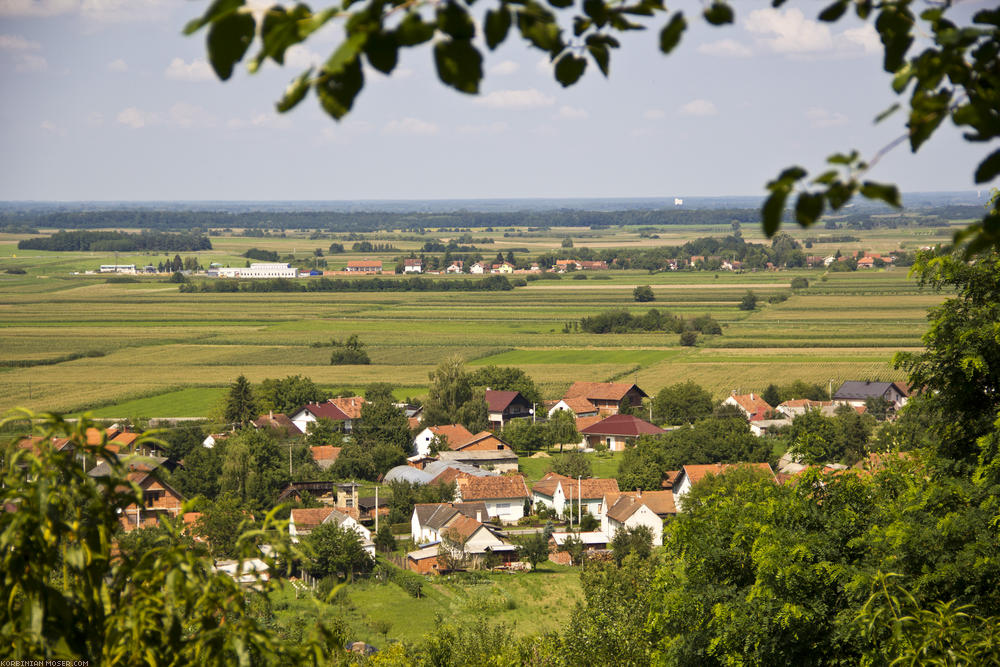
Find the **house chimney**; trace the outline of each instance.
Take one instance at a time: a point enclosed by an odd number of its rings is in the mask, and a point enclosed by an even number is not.
[[[269,410],[269,420],[272,420],[273,422],[273,410]]]
[[[480,523],[482,523],[482,515],[481,510],[477,510],[476,513],[476,521]]]
[[[637,498],[640,498],[640,500],[642,496],[642,492],[641,488],[637,488]]]

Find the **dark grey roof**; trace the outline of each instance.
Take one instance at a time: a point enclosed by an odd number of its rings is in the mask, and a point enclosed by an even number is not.
[[[849,400],[853,399],[855,400],[866,399],[872,397],[884,397],[893,386],[892,382],[846,381],[837,391],[832,398],[836,399]]]

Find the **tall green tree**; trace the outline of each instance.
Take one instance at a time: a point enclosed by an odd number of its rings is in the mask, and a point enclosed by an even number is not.
[[[308,377],[297,375],[291,375],[281,379],[265,379],[258,388],[256,393],[259,400],[259,407],[261,411],[272,411],[285,414],[290,416],[306,404],[323,402],[329,398],[329,392],[320,388]]]
[[[353,435],[360,443],[371,446],[378,444],[390,445],[397,448],[402,452],[408,452],[411,444],[410,430],[408,421],[404,413],[395,404],[391,394],[380,393],[373,399],[367,399],[362,407],[361,418],[354,427]]]
[[[259,413],[257,401],[250,383],[244,375],[240,375],[230,387],[224,409],[224,417],[226,421],[239,426],[244,426],[257,417]]]
[[[321,524],[312,530],[304,541],[311,554],[306,567],[313,576],[320,578],[333,575],[343,578],[353,578],[354,573],[368,573],[374,568],[374,561],[364,549],[359,534],[350,528],[344,528],[333,522]]]
[[[531,377],[521,369],[516,367],[501,367],[493,365],[478,368],[470,374],[470,382],[475,387],[503,391],[518,391],[530,402],[534,404],[541,402],[541,394]]]
[[[431,382],[427,399],[424,403],[423,423],[429,426],[445,424],[460,423],[474,433],[486,429],[487,423],[486,404],[482,397],[474,392],[470,374],[466,372],[463,360],[459,357],[452,357],[442,362],[429,376]]]
[[[715,404],[710,393],[692,380],[662,388],[653,399],[653,418],[657,423],[678,424],[689,424],[707,417],[711,414]]]

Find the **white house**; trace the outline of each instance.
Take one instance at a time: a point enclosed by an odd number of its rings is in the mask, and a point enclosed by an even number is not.
[[[324,507],[320,508],[292,509],[290,514],[289,525],[289,534],[293,542],[298,542],[300,538],[309,534],[318,526],[325,523],[335,523],[343,529],[349,529],[358,534],[364,549],[373,558],[375,554],[374,544],[371,538],[371,532],[354,518],[333,508]]]
[[[292,423],[303,433],[307,433],[308,424],[322,418],[329,419],[335,422],[339,422],[343,423],[345,431],[350,431],[352,421],[349,416],[332,402],[325,402],[317,404],[308,404],[304,406],[294,414],[291,418]]]
[[[662,546],[663,521],[640,497],[636,496],[623,494],[618,497],[602,516],[602,532],[607,536],[609,540],[613,540],[616,533],[622,529],[630,529],[641,525],[649,528],[653,538],[653,546]]]
[[[422,260],[418,258],[408,258],[404,260],[403,273],[422,273],[423,269]]]
[[[540,506],[553,509],[561,516],[567,511],[572,511],[575,517],[580,513],[587,513],[599,517],[601,505],[606,495],[619,493],[619,487],[616,479],[576,479],[550,472],[532,486],[532,501],[536,509]]]
[[[432,443],[436,437],[445,440],[450,448],[456,448],[472,440],[475,436],[461,424],[446,425],[426,427],[414,438],[412,445],[414,455],[429,456]]]
[[[482,274],[486,273],[490,271],[490,267],[482,262],[478,262],[473,264],[472,264],[469,270],[470,274]]]
[[[523,475],[502,475],[487,477],[462,477],[456,480],[457,488],[457,500],[461,502],[485,502],[489,515],[505,523],[513,523],[523,518],[525,501],[530,501],[530,496]]]
[[[457,517],[462,516],[474,519],[482,524],[490,519],[485,503],[477,503],[418,503],[414,505],[414,511],[411,517],[411,536],[416,544],[425,544],[440,541],[445,530]]]

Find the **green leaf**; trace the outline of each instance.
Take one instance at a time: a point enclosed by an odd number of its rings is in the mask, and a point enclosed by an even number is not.
[[[512,23],[510,10],[506,6],[502,6],[497,10],[488,10],[485,17],[484,28],[486,43],[491,50],[495,50],[506,38]]]
[[[678,45],[687,26],[685,16],[680,12],[675,12],[668,23],[665,25],[660,34],[660,49],[662,53],[669,54]]]
[[[586,68],[587,61],[570,53],[566,53],[555,63],[555,77],[563,87],[567,87],[577,82],[583,74]]]
[[[583,0],[582,7],[585,14],[592,19],[597,26],[601,27],[605,25],[608,19],[608,9],[603,0]]]
[[[224,16],[233,12],[244,5],[244,0],[215,0],[202,16],[187,23],[183,31],[183,35],[190,35],[209,23],[213,22]]]
[[[361,51],[368,37],[368,33],[356,33],[348,36],[338,47],[326,62],[323,68],[324,72],[328,74],[336,74],[343,70],[345,67],[353,65]]]
[[[784,170],[779,174],[777,181],[787,184],[789,186],[795,182],[805,177],[808,173],[803,168],[796,166],[795,167],[791,167]]]
[[[881,122],[891,115],[900,108],[900,103],[894,103],[890,107],[878,114],[874,120],[875,124]]]
[[[610,56],[609,51],[606,45],[598,43],[596,44],[588,45],[587,49],[604,76],[607,77],[609,73],[609,64]]]
[[[1000,173],[1000,150],[997,150],[980,163],[975,173],[975,183],[985,183],[990,181]]]
[[[771,237],[777,232],[780,227],[784,210],[785,204],[788,194],[788,190],[774,190],[768,197],[762,207],[762,223],[766,236]]]
[[[427,42],[433,37],[435,30],[434,25],[423,21],[418,12],[409,12],[396,28],[397,41],[399,45],[407,47],[414,46]]]
[[[819,20],[826,22],[834,22],[840,19],[847,9],[849,4],[848,0],[839,0],[825,8],[818,16]]]
[[[517,26],[522,36],[538,48],[554,55],[559,53],[563,50],[564,46],[560,36],[560,30],[553,17],[549,12],[540,13],[536,11],[535,13],[517,12]]]
[[[334,73],[322,72],[314,87],[324,110],[334,118],[338,120],[349,112],[357,95],[363,87],[364,79],[360,58],[355,59],[341,65],[340,71]]]
[[[482,78],[482,56],[472,45],[470,40],[457,40],[449,39],[438,42],[434,47],[434,56],[438,75],[442,82],[462,92],[474,94],[479,93],[479,83]]]
[[[256,23],[251,15],[243,13],[231,13],[213,22],[208,32],[207,47],[209,60],[215,72],[220,79],[225,81],[231,77],[235,63],[241,59],[248,49],[254,37]]]
[[[386,74],[390,74],[396,66],[398,61],[398,47],[394,34],[390,32],[379,32],[370,34],[365,44],[364,50],[370,64],[376,69]]]
[[[796,219],[799,224],[804,227],[808,227],[817,221],[822,213],[824,201],[822,194],[816,193],[803,192],[798,195],[796,203],[795,212]]]
[[[734,13],[731,7],[727,3],[715,1],[704,10],[704,16],[708,23],[716,26],[733,23],[734,19]]]
[[[568,8],[574,4],[574,0],[547,0],[548,4],[554,7],[562,9],[563,8]]]
[[[310,68],[301,74],[292,81],[286,89],[282,97],[276,104],[276,110],[280,113],[284,113],[290,110],[300,103],[307,93],[310,86],[310,78],[314,68]]]
[[[255,61],[255,67],[259,65],[267,56],[279,64],[283,64],[284,53],[290,47],[301,42],[304,38],[299,28],[300,21],[310,17],[310,12],[305,5],[299,4],[289,12],[280,6],[274,6],[268,9],[263,18],[260,31],[263,46]]]
[[[437,10],[437,23],[440,30],[454,39],[459,40],[471,40],[475,35],[475,25],[468,13],[458,4],[454,2],[449,2]]]

